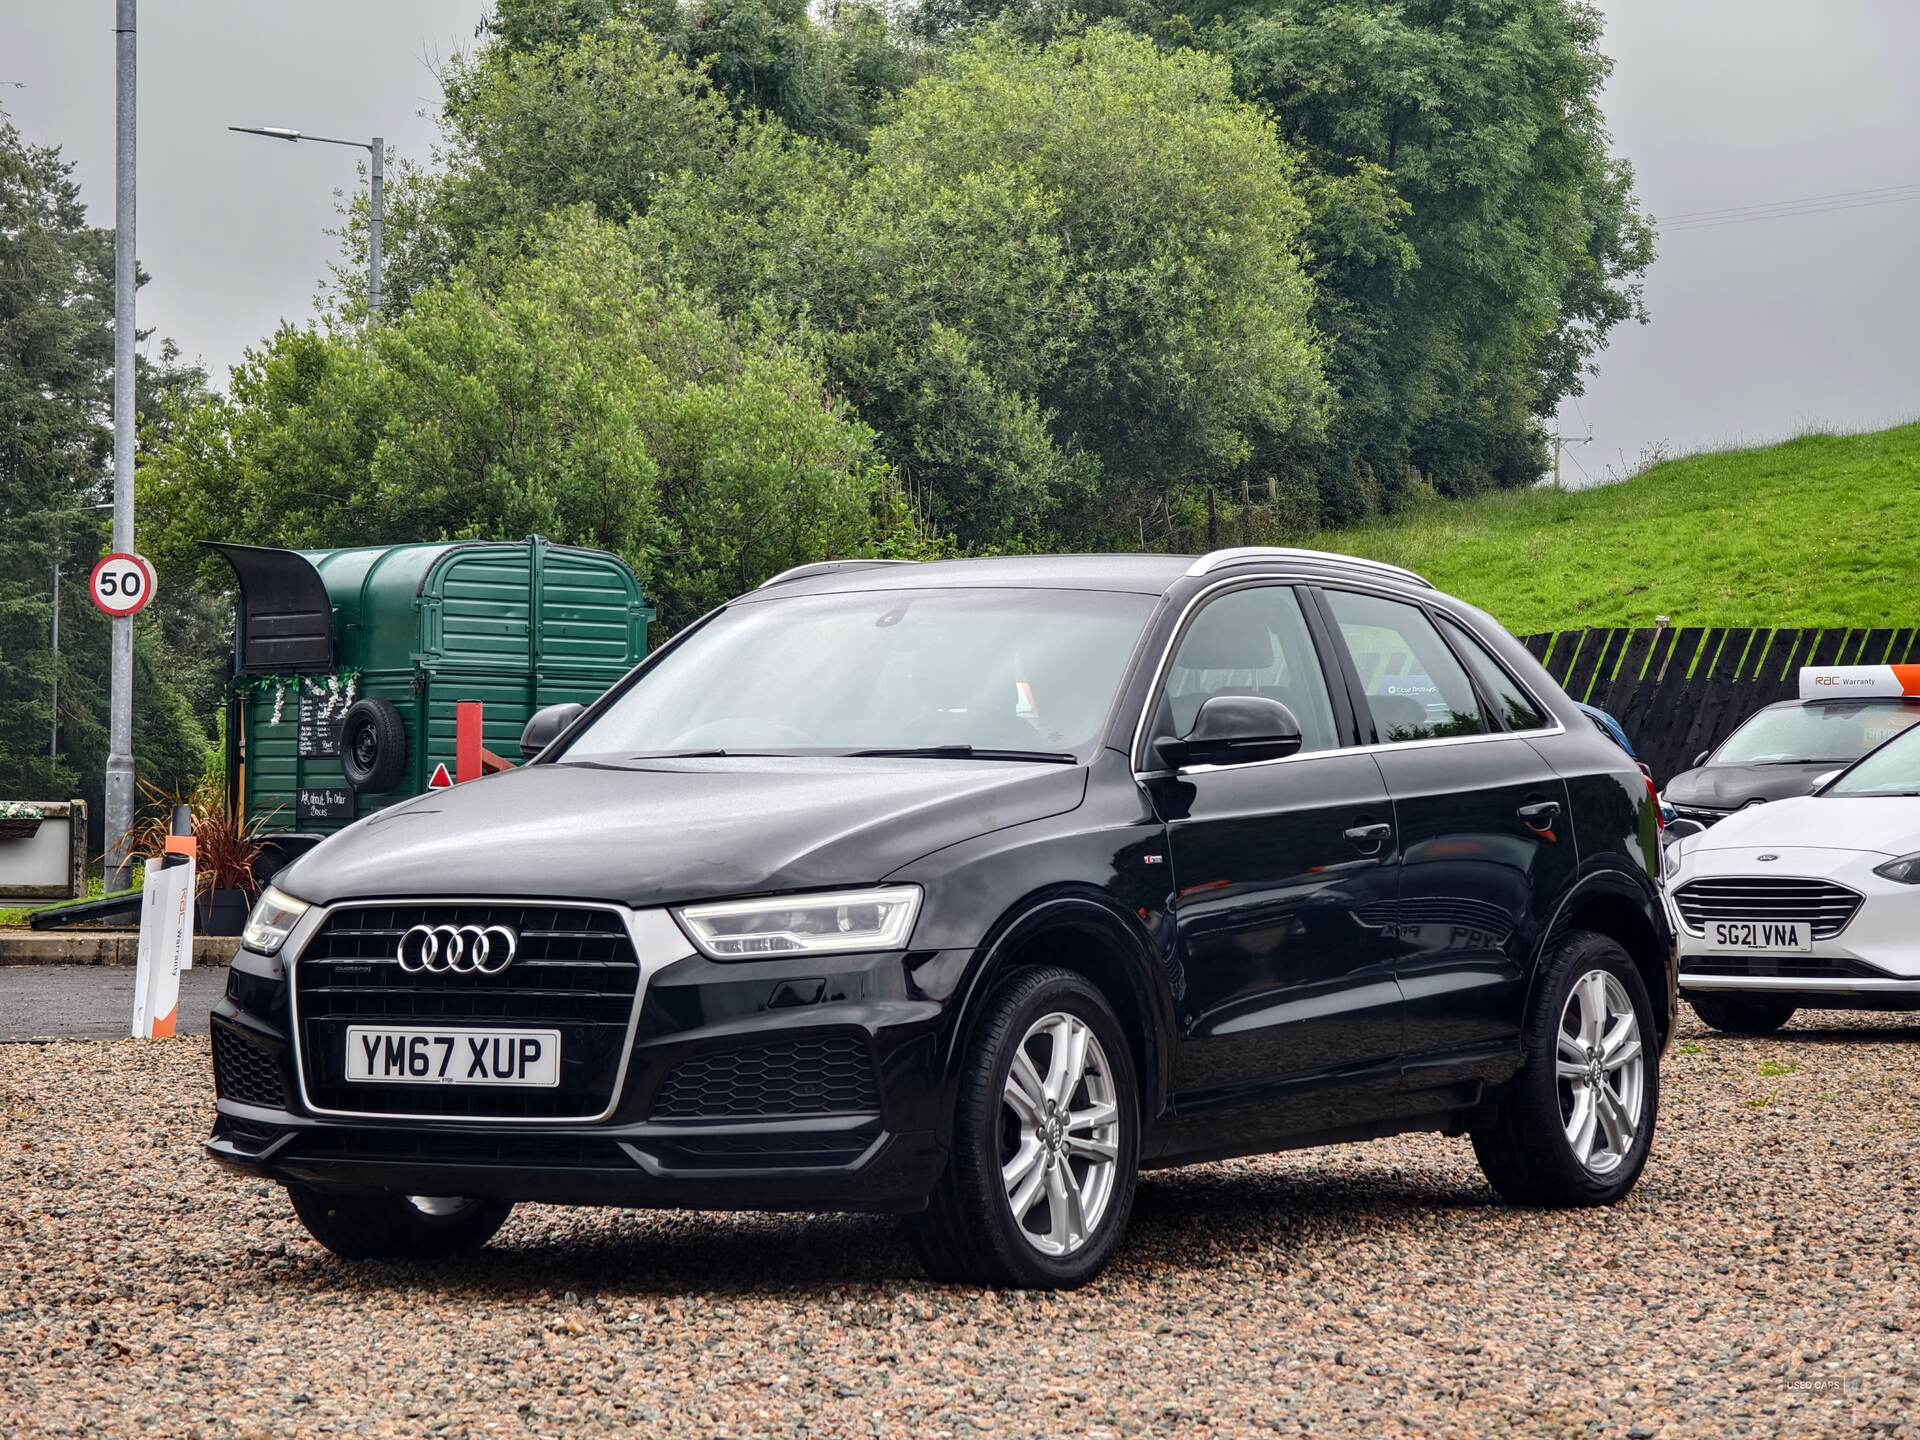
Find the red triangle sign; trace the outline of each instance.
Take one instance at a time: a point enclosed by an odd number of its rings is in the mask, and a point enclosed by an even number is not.
[[[444,762],[440,762],[436,767],[428,783],[428,790],[439,790],[451,788],[454,783]]]

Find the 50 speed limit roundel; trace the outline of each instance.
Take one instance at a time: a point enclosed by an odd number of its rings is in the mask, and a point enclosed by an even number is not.
[[[89,592],[93,603],[103,613],[116,618],[131,616],[145,607],[154,596],[155,574],[150,563],[141,556],[125,552],[112,552],[98,561],[90,575]]]

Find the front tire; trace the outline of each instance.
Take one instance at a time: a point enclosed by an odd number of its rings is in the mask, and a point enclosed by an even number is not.
[[[322,1191],[299,1185],[287,1186],[295,1213],[313,1238],[336,1255],[349,1260],[411,1259],[432,1261],[484,1247],[505,1222],[513,1207],[509,1201],[404,1195],[385,1191]]]
[[[1701,1020],[1715,1030],[1735,1035],[1762,1035],[1779,1031],[1792,1017],[1798,1008],[1793,1003],[1769,997],[1725,994],[1697,994],[1688,996],[1688,1003]]]
[[[1050,967],[1019,970],[997,985],[963,1059],[950,1160],[924,1214],[905,1217],[909,1243],[932,1278],[1002,1287],[1061,1289],[1084,1285],[1106,1265],[1125,1231],[1137,1179],[1140,1101],[1130,1048],[1113,1009],[1095,985],[1073,972]]]
[[[1524,1065],[1470,1134],[1485,1177],[1504,1200],[1517,1205],[1565,1207],[1609,1205],[1626,1195],[1637,1181],[1650,1150],[1658,1113],[1658,1039],[1651,1004],[1641,977],[1623,947],[1605,935],[1575,929],[1556,940],[1546,954],[1526,1023]]]

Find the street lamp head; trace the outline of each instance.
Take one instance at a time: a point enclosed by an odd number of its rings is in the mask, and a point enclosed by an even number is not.
[[[293,142],[303,137],[301,131],[284,127],[251,127],[229,126],[229,130],[240,133],[252,133]]]

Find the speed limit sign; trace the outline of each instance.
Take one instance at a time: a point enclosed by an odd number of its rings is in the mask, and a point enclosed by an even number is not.
[[[155,587],[155,575],[151,564],[141,556],[125,552],[113,552],[103,557],[94,567],[90,577],[89,592],[95,607],[112,618],[122,618],[136,614],[152,600]]]

